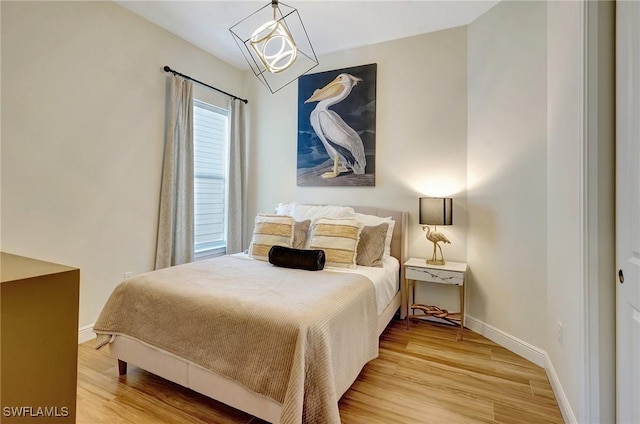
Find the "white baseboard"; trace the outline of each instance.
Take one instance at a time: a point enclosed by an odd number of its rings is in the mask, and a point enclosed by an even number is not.
[[[565,423],[570,424],[577,424],[578,422],[558,377],[556,373],[549,355],[545,351],[534,346],[469,315],[465,315],[465,326],[475,332],[485,337],[530,361],[544,368],[557,401]]]
[[[578,424],[578,422],[565,393],[548,354],[545,351],[545,363],[544,367],[548,378],[553,390],[557,402],[565,423],[570,424]]]
[[[465,326],[477,333],[487,338],[513,352],[541,367],[545,367],[545,362],[546,352],[501,330],[494,327],[476,318],[465,314]]]
[[[93,324],[91,324],[79,328],[78,344],[79,343],[80,344],[90,340],[96,337],[94,332],[93,334]]]

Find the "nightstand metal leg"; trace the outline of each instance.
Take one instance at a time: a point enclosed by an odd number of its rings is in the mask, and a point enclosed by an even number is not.
[[[410,306],[412,301],[409,297],[409,286],[411,285],[411,281],[410,280],[405,278],[405,284],[406,306],[406,312],[407,314],[405,320],[406,318],[406,329],[409,330],[409,326],[410,314],[413,312],[410,312]],[[414,293],[415,291],[415,284],[414,286]]]
[[[464,329],[465,307],[465,284],[464,284],[460,286],[460,340],[463,340],[464,333]]]
[[[413,280],[412,292],[412,296],[410,304],[412,305],[416,303],[415,290],[416,292],[416,282],[417,281]],[[415,309],[413,307],[412,309],[412,315],[416,314],[415,313]]]

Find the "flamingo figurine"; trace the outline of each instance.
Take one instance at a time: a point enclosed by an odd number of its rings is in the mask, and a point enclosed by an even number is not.
[[[431,258],[426,260],[427,264],[444,265],[445,261],[440,245],[437,243],[441,242],[450,244],[451,243],[443,233],[437,231],[437,226],[433,232],[429,226],[426,225],[421,228],[425,231],[427,240],[431,241],[434,245],[433,249],[433,253]],[[437,259],[437,253],[436,248],[439,249],[441,259]]]

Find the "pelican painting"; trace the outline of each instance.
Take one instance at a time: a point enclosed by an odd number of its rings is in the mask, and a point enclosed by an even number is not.
[[[299,81],[298,185],[344,185],[359,186],[374,185],[375,131],[375,78],[376,64],[302,76]]]
[[[347,73],[341,73],[332,81],[320,89],[316,89],[311,97],[307,99],[304,103],[319,102],[310,115],[310,122],[315,132],[322,142],[330,158],[334,160],[333,170],[322,174],[322,178],[335,178],[340,172],[345,171],[347,167],[352,170],[354,174],[364,174],[366,163],[363,143],[357,132],[346,123],[336,112],[327,108],[342,101],[350,94],[353,88],[362,79]],[[344,166],[339,168],[340,161]]]

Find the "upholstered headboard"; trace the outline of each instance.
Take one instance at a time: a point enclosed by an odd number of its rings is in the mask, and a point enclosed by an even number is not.
[[[404,211],[374,207],[358,206],[353,206],[354,210],[359,213],[383,217],[392,217],[395,222],[391,245],[391,255],[397,258],[401,266],[408,258],[408,242],[407,238],[408,212]]]
[[[391,255],[398,259],[402,270],[402,265],[408,258],[408,242],[407,238],[408,226],[408,212],[399,210],[365,206],[351,206],[355,212],[384,218],[391,217],[395,222],[391,243]],[[284,214],[291,214],[290,208],[293,203],[282,203],[277,205],[274,212]],[[285,207],[279,211],[280,206]],[[328,206],[326,205],[314,205],[317,206]],[[285,210],[288,206],[289,210]]]

